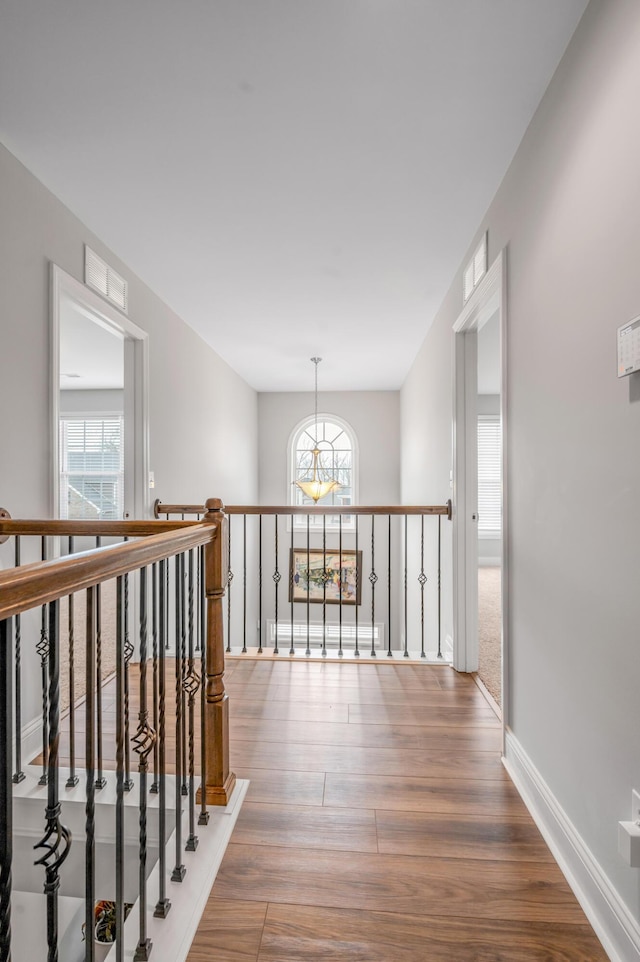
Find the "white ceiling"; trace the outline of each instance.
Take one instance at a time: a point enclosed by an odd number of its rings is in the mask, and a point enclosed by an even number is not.
[[[398,389],[587,3],[581,0],[133,0],[0,0],[0,140],[257,390],[311,390],[313,385],[312,355],[323,356],[319,389]]]
[[[60,389],[68,390],[124,389],[124,341],[123,336],[100,323],[96,317],[69,299],[63,298],[61,302],[59,337],[60,365]]]

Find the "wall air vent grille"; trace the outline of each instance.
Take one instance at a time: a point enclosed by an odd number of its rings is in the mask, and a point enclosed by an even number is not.
[[[465,268],[463,276],[463,303],[467,301],[475,289],[487,272],[488,266],[488,233],[485,232],[478,246],[475,251],[471,260]]]
[[[126,314],[128,310],[128,282],[112,268],[90,248],[85,245],[85,284],[100,294]]]

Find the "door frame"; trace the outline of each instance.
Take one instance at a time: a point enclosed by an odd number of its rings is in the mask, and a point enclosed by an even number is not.
[[[477,451],[477,402],[476,333],[497,310],[499,314],[501,380],[500,406],[502,429],[502,590],[501,606],[502,628],[502,706],[503,732],[509,718],[508,623],[509,520],[508,499],[507,364],[507,251],[505,247],[495,259],[485,276],[471,295],[453,326],[453,539],[454,669],[467,672],[478,670],[477,609],[477,461],[471,452]]]
[[[131,507],[135,517],[142,518],[152,515],[149,486],[149,437],[148,420],[149,414],[148,385],[149,379],[148,334],[126,316],[102,299],[99,295],[51,262],[50,267],[50,341],[51,481],[50,488],[52,501],[50,514],[52,518],[59,518],[59,426],[60,404],[59,393],[60,371],[60,322],[62,297],[66,296],[96,317],[101,324],[123,336],[125,343],[125,375],[132,379],[133,443],[132,447],[133,485]],[[131,390],[131,380],[128,388],[125,383],[125,395]]]

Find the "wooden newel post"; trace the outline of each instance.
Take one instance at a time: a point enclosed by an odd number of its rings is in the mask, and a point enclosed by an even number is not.
[[[224,686],[223,600],[227,581],[227,520],[221,499],[208,499],[205,505],[206,513],[202,521],[215,524],[217,529],[215,539],[205,545],[204,558],[204,579],[206,598],[206,678],[205,683],[206,805],[227,805],[235,788],[236,776],[229,769],[229,705]]]

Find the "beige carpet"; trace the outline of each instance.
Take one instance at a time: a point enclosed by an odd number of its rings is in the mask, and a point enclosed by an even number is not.
[[[501,567],[478,567],[478,615],[479,661],[478,675],[497,703],[501,704]]]

